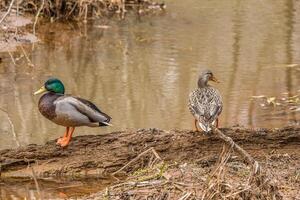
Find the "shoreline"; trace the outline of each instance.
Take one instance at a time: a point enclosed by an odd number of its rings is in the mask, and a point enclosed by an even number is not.
[[[110,193],[122,198],[122,195],[134,194],[137,199],[141,191],[145,190],[149,193],[143,195],[155,197],[164,193],[158,193],[155,189],[164,190],[166,185],[173,190],[167,193],[171,198],[180,198],[184,193],[177,191],[175,181],[187,184],[179,187],[191,191],[191,195],[196,198],[206,190],[206,181],[217,165],[223,146],[223,142],[215,136],[208,137],[190,130],[160,130],[155,129],[144,129],[112,132],[104,135],[87,135],[74,137],[69,146],[64,149],[57,146],[55,140],[50,141],[43,145],[37,145],[33,144],[16,149],[0,150],[1,176],[1,181],[25,178],[32,178],[33,168],[35,173],[34,177],[38,180],[68,178],[74,180],[101,179],[106,178],[114,180],[99,191],[92,194],[83,193],[77,197],[87,199],[104,198],[109,187]],[[300,185],[297,174],[300,160],[300,152],[294,150],[300,148],[300,127],[288,127],[277,129],[248,129],[237,127],[222,128],[223,133],[230,137],[256,159],[269,174],[272,179],[280,182],[280,193],[285,197],[297,197],[297,189]],[[251,170],[234,152],[227,163],[226,181],[233,185],[238,185],[246,181]],[[199,185],[196,189],[187,185]],[[282,187],[291,188],[283,191]],[[143,184],[134,188],[132,184],[136,185]],[[67,193],[71,198],[73,193]],[[152,188],[153,183],[158,185]]]

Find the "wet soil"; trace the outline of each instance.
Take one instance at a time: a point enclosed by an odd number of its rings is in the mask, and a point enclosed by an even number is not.
[[[35,172],[38,177],[60,176],[82,176],[86,177],[90,176],[105,177],[117,170],[123,166],[142,152],[153,147],[165,161],[182,162],[197,162],[206,157],[218,155],[222,147],[222,141],[212,135],[211,137],[207,137],[198,132],[186,130],[172,130],[168,131],[153,129],[143,129],[138,130],[114,132],[104,135],[90,135],[74,137],[70,144],[67,148],[62,148],[56,145],[56,140],[50,141],[44,145],[37,145],[33,144],[28,146],[16,149],[8,149],[0,151],[1,177],[31,177],[33,171],[28,167],[29,163],[34,168]],[[300,152],[295,150],[300,148],[300,128],[295,128],[289,127],[275,130],[259,129],[255,130],[239,128],[227,128],[221,129],[225,134],[229,136],[258,160],[264,159],[266,155],[275,151],[278,153],[286,153],[290,156],[299,159]],[[131,166],[126,172],[131,172],[142,166]]]
[[[33,170],[41,185],[47,185],[46,181],[54,181],[63,178],[69,178],[80,182],[83,188],[88,188],[81,182],[91,178],[99,180],[105,178],[112,180],[110,184],[106,182],[105,186],[92,189],[80,190],[77,185],[72,183],[63,184],[62,189],[54,189],[56,197],[60,196],[93,199],[100,199],[107,194],[105,187],[115,188],[110,193],[115,195],[115,199],[121,199],[125,196],[130,196],[134,199],[147,196],[175,199],[187,194],[195,198],[200,198],[205,188],[209,175],[214,169],[223,146],[223,142],[213,135],[206,136],[201,133],[188,130],[175,130],[142,129],[113,132],[103,135],[88,135],[74,137],[69,146],[65,148],[58,147],[55,140],[50,141],[43,145],[37,145],[33,144],[16,149],[0,150],[1,182],[5,185],[11,185],[22,177],[33,178]],[[253,156],[261,164],[265,170],[270,171],[276,182],[284,199],[298,199],[300,195],[297,188],[300,188],[300,143],[300,128],[294,127],[287,127],[279,129],[247,129],[238,127],[220,129]],[[171,181],[152,176],[153,180],[135,183],[131,181],[131,176],[145,167],[147,168],[151,159],[151,155],[144,155],[118,173],[112,179],[112,174],[147,150],[153,147],[162,160],[170,166],[164,173],[164,177],[173,177]],[[227,180],[234,184],[246,182],[249,175],[249,169],[239,156],[233,154],[228,162],[228,176]],[[128,181],[124,176],[129,176],[129,182],[116,182],[115,177]],[[151,185],[150,189],[143,184]],[[75,194],[74,189],[81,192]],[[63,189],[63,193],[55,192]],[[174,183],[183,184],[178,186]],[[156,188],[151,186],[157,184]]]

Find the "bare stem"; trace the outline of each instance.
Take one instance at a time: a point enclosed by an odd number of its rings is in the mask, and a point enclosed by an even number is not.
[[[29,168],[30,167],[32,172],[32,176],[34,180],[38,195],[40,198],[41,199],[43,199],[41,193],[41,192],[38,181],[37,182],[36,174],[33,167],[29,164]]]
[[[43,0],[41,5],[35,17],[35,21],[33,27],[33,32],[34,36],[36,32],[35,33],[36,27],[36,23],[37,25],[38,18],[40,14],[40,13],[42,10],[44,6],[45,0]]]
[[[15,141],[17,146],[18,146],[19,148],[20,144],[17,138],[14,126],[12,121],[7,111],[1,108],[0,109],[0,110],[6,114],[8,119],[8,121],[11,127],[13,137]]]
[[[20,47],[28,63],[28,65],[31,65],[29,66],[34,67],[34,65],[29,58],[27,54],[22,45]]]
[[[7,16],[10,12],[15,0],[12,0],[7,11],[2,18],[1,17],[0,23],[0,25]]]
[[[16,65],[16,63],[14,58],[11,52],[9,50],[8,53],[14,65]]]
[[[253,157],[237,144],[229,137],[223,134],[218,128],[214,128],[214,131],[220,139],[224,141],[227,145],[231,147],[240,155],[241,155],[246,162],[246,163],[250,165],[254,168],[256,173],[258,173],[260,171],[260,167],[257,161],[254,160]]]

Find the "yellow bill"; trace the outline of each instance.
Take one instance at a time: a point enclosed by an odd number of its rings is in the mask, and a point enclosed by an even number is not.
[[[211,81],[213,81],[217,83],[220,83],[219,79],[218,81],[214,76],[212,78],[211,76]]]
[[[34,92],[34,95],[37,95],[47,91],[45,87],[46,86],[42,86],[38,91]]]

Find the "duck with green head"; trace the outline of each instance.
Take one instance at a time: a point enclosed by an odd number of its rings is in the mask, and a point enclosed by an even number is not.
[[[70,95],[65,95],[65,89],[63,83],[59,79],[55,78],[49,78],[39,90],[34,93],[34,95],[45,93],[40,98],[38,105],[39,110],[43,116],[55,123],[62,126],[66,126],[66,130],[63,137],[58,139],[56,143],[63,147],[68,145],[71,139],[73,133],[75,129],[75,127],[82,126],[96,127],[103,126],[110,126],[111,117],[104,113],[91,102],[87,100],[77,97]]]

